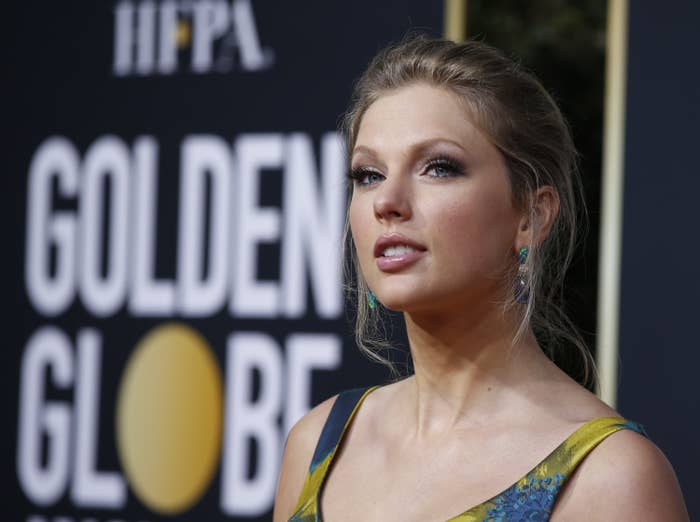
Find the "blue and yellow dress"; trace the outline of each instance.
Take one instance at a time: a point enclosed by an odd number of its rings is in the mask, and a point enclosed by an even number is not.
[[[559,491],[567,479],[587,454],[608,436],[622,429],[629,429],[646,436],[642,425],[617,417],[604,417],[589,421],[578,429],[527,474],[501,493],[478,505],[452,518],[448,522],[495,522],[548,521]],[[290,522],[321,522],[320,495],[326,477],[344,434],[365,397],[379,386],[344,391],[339,394],[333,406],[319,438],[300,497]]]

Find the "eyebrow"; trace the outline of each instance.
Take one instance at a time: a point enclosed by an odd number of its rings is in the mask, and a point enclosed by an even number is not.
[[[410,154],[414,156],[422,153],[429,149],[441,144],[447,144],[458,148],[463,151],[465,150],[460,143],[448,138],[432,138],[422,141],[420,141],[411,145],[407,148]],[[375,150],[370,147],[363,145],[359,145],[353,148],[351,158],[355,156],[358,153],[363,153],[374,157],[378,156]]]

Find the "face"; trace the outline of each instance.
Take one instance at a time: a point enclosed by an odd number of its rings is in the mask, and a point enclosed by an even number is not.
[[[369,107],[361,120],[354,149],[351,154],[351,174],[354,186],[349,212],[351,229],[362,273],[379,300],[389,308],[406,311],[467,306],[503,300],[506,276],[517,262],[518,231],[524,221],[523,213],[513,206],[506,167],[501,154],[475,125],[457,96],[445,90],[423,84],[415,84],[385,94]]]

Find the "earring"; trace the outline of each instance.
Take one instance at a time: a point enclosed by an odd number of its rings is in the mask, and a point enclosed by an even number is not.
[[[529,246],[524,246],[519,250],[518,257],[519,261],[518,274],[515,279],[514,292],[515,301],[521,304],[526,304],[529,300],[529,292],[530,290],[529,285],[528,268],[526,265],[527,258],[529,253]]]
[[[367,301],[369,308],[373,310],[374,309],[376,308],[377,302],[376,296],[372,291],[368,289],[367,292]]]

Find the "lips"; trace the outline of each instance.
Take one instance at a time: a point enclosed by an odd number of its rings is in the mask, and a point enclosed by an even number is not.
[[[374,248],[374,255],[376,259],[377,267],[384,272],[395,272],[404,269],[420,259],[426,251],[426,247],[417,242],[398,233],[384,234],[376,242]]]

